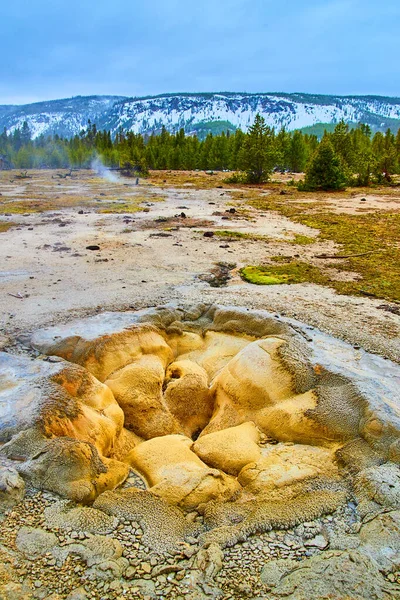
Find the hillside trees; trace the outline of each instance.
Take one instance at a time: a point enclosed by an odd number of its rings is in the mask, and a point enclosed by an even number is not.
[[[275,143],[275,135],[274,130],[266,125],[264,118],[257,114],[254,123],[249,129],[240,152],[239,161],[239,168],[247,173],[247,181],[250,183],[260,183],[268,180],[269,176],[277,162],[278,156],[278,152]]]
[[[27,121],[24,121],[23,124],[21,131],[21,144],[24,145],[28,145],[31,140],[31,132],[29,127]]]
[[[99,131],[95,124],[89,123],[86,129],[70,139],[64,139],[57,136],[40,136],[32,141],[28,125],[8,133],[4,130],[0,135],[0,155],[17,168],[57,168],[66,167],[89,168],[95,159],[100,159],[107,167],[137,167],[144,171],[148,169],[167,169],[238,170],[244,172],[233,178],[253,183],[260,183],[268,179],[273,169],[283,169],[298,172],[314,173],[314,181],[310,182],[310,174],[307,180],[309,185],[316,185],[316,189],[323,189],[319,185],[327,185],[322,179],[322,173],[316,177],[315,152],[329,143],[334,153],[333,170],[337,167],[350,184],[363,186],[375,183],[390,183],[394,174],[400,172],[400,132],[395,135],[389,130],[384,134],[379,132],[373,135],[368,125],[349,126],[343,122],[338,123],[332,133],[325,132],[322,142],[314,135],[304,134],[300,131],[289,132],[283,129],[277,132],[267,126],[264,119],[258,115],[247,133],[240,130],[223,132],[219,135],[208,134],[204,139],[188,134],[182,129],[172,134],[164,128],[150,135],[143,135],[118,130],[114,137],[107,131]],[[332,174],[332,164],[325,175],[328,181]],[[315,184],[315,177],[319,178],[321,183]]]
[[[376,157],[375,172],[376,179],[380,183],[384,180],[390,182],[393,174],[396,172],[396,168],[398,165],[398,157],[396,149],[396,144],[395,137],[389,128],[386,132],[385,137],[381,132],[377,132],[372,142],[372,148]]]
[[[239,168],[239,157],[245,140],[246,134],[239,129],[233,134],[229,135],[229,162],[228,169],[234,171]]]

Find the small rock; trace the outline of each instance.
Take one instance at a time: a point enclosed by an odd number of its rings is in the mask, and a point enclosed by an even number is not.
[[[16,470],[10,467],[4,467],[0,466],[0,514],[8,510],[23,499],[25,492],[25,483]]]
[[[248,596],[252,595],[252,590],[251,586],[247,583],[242,583],[237,586],[238,591],[244,596]]]
[[[32,558],[45,554],[57,545],[57,539],[55,535],[38,528],[22,527],[19,531],[16,540],[16,545],[19,551]]]
[[[166,565],[153,569],[152,577],[156,577],[172,573],[181,572],[182,570],[182,566],[177,564],[173,564],[171,565]]]
[[[142,570],[142,571],[147,574],[151,573],[152,569],[150,564],[146,562],[143,563],[142,562],[140,566]]]
[[[212,579],[221,571],[223,564],[223,559],[224,555],[219,545],[215,543],[211,543],[206,549],[202,549],[198,552],[195,563],[196,566],[207,578]]]
[[[196,545],[197,543],[197,539],[192,536],[187,536],[186,539],[187,542],[192,545]]]
[[[191,558],[195,553],[196,555],[196,548],[190,547],[183,549],[183,553],[186,558]]]
[[[304,544],[307,547],[316,547],[322,550],[328,546],[328,542],[326,539],[323,535],[317,535],[315,537],[305,541]]]
[[[70,593],[66,598],[66,600],[86,600],[89,598],[88,597],[84,588],[83,587],[79,587],[72,591]]]
[[[121,588],[121,582],[119,580],[115,580],[111,582],[110,585],[109,589],[111,589],[115,591],[119,591]]]
[[[130,566],[129,566],[126,571],[124,575],[125,579],[130,580],[134,578],[136,574],[136,570],[134,567]]]

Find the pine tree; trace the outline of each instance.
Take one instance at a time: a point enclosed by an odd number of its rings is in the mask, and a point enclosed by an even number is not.
[[[28,144],[31,140],[31,132],[29,127],[27,121],[24,121],[23,124],[21,132],[21,141],[22,145],[24,145]]]
[[[307,161],[307,148],[304,137],[301,131],[296,130],[293,134],[290,145],[289,154],[289,165],[290,170],[296,173],[300,173],[304,171]]]
[[[378,183],[382,183],[383,181],[390,182],[392,178],[392,174],[396,171],[397,162],[397,158],[395,138],[389,128],[384,136],[381,132],[377,132],[374,137],[372,143],[372,148],[376,162],[375,171],[375,176]]]
[[[283,127],[279,132],[276,137],[275,144],[277,152],[277,166],[282,170],[289,168],[291,143],[292,141],[291,134],[286,131]]]
[[[336,126],[332,135],[331,134],[331,139],[333,147],[336,153],[342,161],[343,166],[351,169],[353,165],[354,161],[353,152],[353,147],[351,141],[351,136],[349,132],[349,125],[345,123],[343,118]]]
[[[399,173],[400,173],[400,127],[398,131],[397,130],[396,141],[396,161],[397,159],[396,172]]]
[[[326,136],[321,142],[318,148],[315,152],[307,168],[304,183],[301,187],[307,190],[341,190],[345,188],[346,180],[341,162],[328,138]]]
[[[239,159],[239,168],[247,173],[247,181],[250,183],[259,183],[267,181],[276,163],[277,153],[274,144],[274,131],[266,125],[264,118],[257,113],[254,124],[250,127],[243,144]]]

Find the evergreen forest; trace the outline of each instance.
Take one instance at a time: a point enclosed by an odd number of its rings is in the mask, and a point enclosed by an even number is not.
[[[223,170],[236,172],[230,176],[232,182],[260,183],[267,181],[272,171],[306,172],[305,178],[300,184],[303,189],[343,189],[347,184],[364,186],[374,183],[391,183],[394,174],[400,174],[400,129],[395,136],[389,128],[385,133],[377,132],[373,135],[368,125],[360,124],[355,128],[351,128],[343,121],[339,122],[332,132],[325,131],[321,139],[298,130],[291,132],[282,129],[278,132],[266,125],[264,118],[258,115],[246,134],[240,130],[213,135],[209,134],[202,140],[193,135],[185,135],[183,128],[175,134],[169,133],[164,127],[159,134],[143,135],[121,130],[113,138],[109,131],[100,131],[90,120],[86,129],[71,139],[54,136],[40,136],[33,140],[27,123],[10,133],[4,130],[0,137],[0,155],[3,165],[19,169],[44,168],[90,168],[94,160],[99,159],[106,167],[128,169],[146,174],[149,169],[160,170]]]

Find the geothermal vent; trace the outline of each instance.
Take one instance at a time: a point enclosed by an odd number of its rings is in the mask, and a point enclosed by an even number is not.
[[[34,333],[30,344],[41,355],[34,359],[1,353],[0,366],[1,454],[14,463],[20,475],[35,487],[118,516],[130,511],[162,523],[173,521],[176,535],[183,538],[194,525],[183,516],[193,511],[204,515],[205,528],[197,533],[204,542],[231,545],[253,533],[265,531],[275,527],[288,528],[331,512],[353,499],[364,514],[378,506],[392,506],[394,501],[385,482],[398,478],[400,418],[395,406],[393,379],[377,367],[372,375],[343,343],[304,336],[301,331],[265,313],[203,305],[185,309],[168,306],[140,312],[109,313]],[[133,469],[138,485],[120,488]]]

